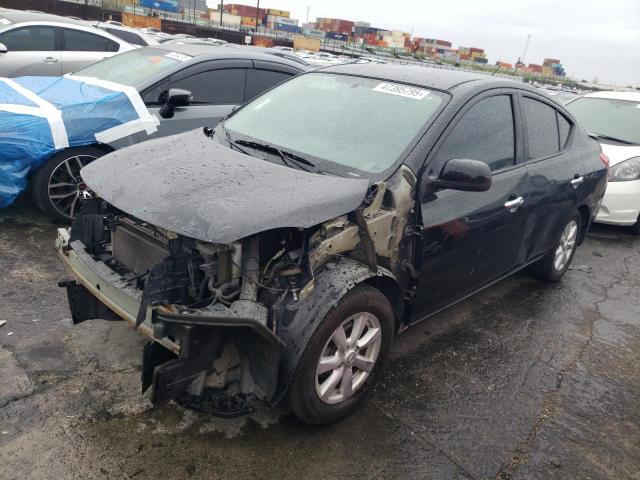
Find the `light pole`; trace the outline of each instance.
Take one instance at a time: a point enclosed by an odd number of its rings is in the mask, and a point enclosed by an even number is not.
[[[256,15],[256,36],[258,33],[258,20],[260,8],[259,6],[261,1],[257,0]]]
[[[222,29],[223,16],[224,6],[224,0],[221,0],[220,9],[220,22],[219,29]]]

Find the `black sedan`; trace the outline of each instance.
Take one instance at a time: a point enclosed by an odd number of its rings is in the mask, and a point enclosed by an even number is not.
[[[71,77],[81,80],[89,76],[93,84],[109,87],[111,83],[135,88],[150,113],[158,118],[160,124],[152,135],[142,131],[127,135],[103,139],[91,143],[64,149],[52,155],[34,171],[31,181],[34,200],[39,208],[57,220],[68,221],[75,216],[79,199],[88,194],[79,175],[80,168],[110,151],[150,139],[182,132],[205,126],[213,127],[234,108],[293,76],[308,70],[304,62],[291,56],[274,54],[267,49],[227,44],[219,46],[173,43],[140,48],[109,58],[74,72]],[[85,116],[74,121],[96,122],[96,114],[88,102],[83,111]]]
[[[594,216],[606,188],[607,162],[598,145],[562,106],[523,84],[468,73],[389,65],[341,65],[297,76],[245,105],[216,128],[143,143],[111,154],[82,169],[82,178],[102,199],[89,201],[71,230],[60,229],[56,248],[76,278],[65,283],[76,323],[98,316],[126,319],[152,340],[143,351],[143,388],[151,387],[151,399],[158,403],[174,397],[185,406],[228,416],[243,413],[261,404],[272,405],[283,400],[298,418],[313,425],[335,421],[353,411],[378,378],[395,334],[526,266],[545,281],[558,281],[566,271]]]

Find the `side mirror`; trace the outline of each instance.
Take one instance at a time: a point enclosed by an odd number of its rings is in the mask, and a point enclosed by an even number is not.
[[[175,108],[178,107],[183,107],[189,105],[193,99],[192,93],[187,90],[175,88],[171,88],[160,96],[163,103],[159,113],[164,118],[169,118],[173,117]]]
[[[8,52],[8,48],[7,47],[4,43],[0,43],[0,53],[6,53]]]
[[[480,192],[489,190],[492,184],[492,174],[489,166],[484,162],[478,160],[466,159],[453,159],[446,162],[437,178],[427,176],[423,177],[422,188],[422,194],[435,192],[437,190],[449,189],[461,191]]]

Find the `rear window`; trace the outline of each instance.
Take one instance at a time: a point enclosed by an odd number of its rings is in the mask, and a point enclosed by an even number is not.
[[[556,154],[560,149],[560,144],[556,109],[540,101],[525,97],[523,100],[524,111],[527,129],[529,152],[529,159],[534,159],[546,157]]]
[[[114,56],[74,72],[74,74],[93,77],[132,86],[136,86],[166,69],[190,59],[187,55],[160,49],[147,47],[137,49]]]
[[[103,28],[103,29],[115,36],[131,44],[136,45],[143,46],[147,46],[146,42],[141,36],[129,31],[121,30],[113,28]]]

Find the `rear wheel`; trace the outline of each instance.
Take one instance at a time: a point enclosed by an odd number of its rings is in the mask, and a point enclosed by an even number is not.
[[[550,252],[538,262],[532,266],[533,273],[539,278],[546,281],[553,282],[558,281],[564,274],[568,268],[573,258],[579,239],[582,223],[582,216],[577,212],[575,212],[562,230],[560,237]]]
[[[630,227],[630,230],[632,234],[636,235],[640,235],[640,215],[636,223]]]
[[[106,153],[97,147],[81,147],[66,150],[53,155],[47,162],[37,170],[32,180],[33,198],[39,209],[48,214],[54,219],[62,221],[71,221],[75,216],[80,206],[81,199],[91,197],[91,193],[80,177],[80,169]]]
[[[387,358],[393,335],[393,312],[389,301],[378,289],[365,285],[359,285],[350,290],[325,317],[308,343],[296,370],[288,391],[288,402],[290,410],[303,422],[316,425],[332,423],[352,413],[373,386]]]

